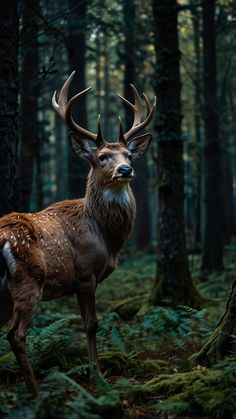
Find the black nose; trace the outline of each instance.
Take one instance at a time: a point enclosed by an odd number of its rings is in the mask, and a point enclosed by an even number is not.
[[[132,168],[127,164],[123,164],[118,167],[118,172],[124,176],[129,176],[131,174],[132,170]]]

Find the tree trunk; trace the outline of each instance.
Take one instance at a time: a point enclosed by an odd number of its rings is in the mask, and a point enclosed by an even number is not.
[[[21,211],[29,211],[33,180],[33,171],[39,149],[38,126],[38,103],[39,89],[37,81],[38,63],[37,30],[37,19],[36,12],[39,11],[39,0],[34,0],[29,4],[28,2],[24,3],[23,16],[22,49],[23,57],[22,62],[21,85],[21,136],[20,159],[20,175],[21,185],[20,203]]]
[[[96,34],[96,87],[97,97],[96,95],[97,101],[97,113],[98,115],[101,114],[102,107],[101,102],[101,93],[102,89],[101,76],[101,34],[99,30]]]
[[[42,160],[40,147],[39,145],[38,152],[36,158],[36,181],[37,199],[37,208],[41,209],[42,208],[44,207],[44,197],[43,184],[42,165]]]
[[[85,89],[85,54],[86,48],[85,29],[85,25],[87,2],[85,1],[78,3],[78,0],[69,0],[69,5],[71,12],[71,16],[68,23],[69,35],[67,39],[67,45],[69,61],[70,71],[76,70],[78,73],[74,78],[71,90],[71,94],[73,95]],[[84,196],[86,183],[87,171],[88,166],[86,162],[76,157],[71,147],[68,149],[68,180],[69,198],[78,198]],[[73,113],[80,126],[87,127],[86,94],[85,96],[84,94],[73,108]]]
[[[105,93],[104,100],[104,125],[103,123],[104,131],[104,135],[106,139],[108,139],[110,134],[109,125],[110,114],[109,109],[110,109],[109,104],[110,83],[109,74],[109,42],[108,35],[105,30],[104,35],[104,89]]]
[[[134,0],[122,0],[124,1],[123,5],[123,9],[125,30],[125,42],[124,49],[125,47],[124,56],[125,67],[124,82],[124,97],[128,100],[132,102],[133,100],[133,96],[131,88],[130,83],[134,84],[136,78],[135,75],[135,59],[134,55],[135,51],[134,40],[135,13],[135,7]],[[133,115],[129,107],[125,106],[124,108],[125,112],[125,116],[126,128],[131,127],[133,120]]]
[[[197,8],[193,6],[192,13],[193,24],[194,34],[194,42],[195,58],[196,62],[194,80],[194,91],[195,113],[194,117],[195,131],[195,136],[197,145],[196,170],[196,213],[195,232],[195,236],[194,241],[196,245],[200,244],[201,240],[201,203],[202,169],[202,156],[200,147],[201,143],[201,120],[202,108],[201,85],[201,61],[200,38],[200,17]]]
[[[9,0],[1,6],[0,21],[0,54],[1,58],[0,63],[0,79],[1,83],[0,90],[0,215],[16,210],[18,206],[17,195],[18,179],[18,147],[17,126],[18,100],[18,15],[17,10],[18,4],[18,0]]]
[[[221,156],[219,136],[217,101],[217,84],[216,61],[216,52],[215,15],[215,0],[205,0],[203,3],[203,71],[204,77],[205,133],[206,138],[205,143],[206,188],[205,186],[206,196],[206,225],[204,243],[202,265],[202,271],[208,273],[215,271],[219,271],[223,269],[223,251],[222,228],[222,218],[223,220],[221,185]]]
[[[136,199],[137,205],[136,227],[134,233],[135,246],[137,250],[146,250],[150,249],[151,245],[151,217],[149,199],[149,193],[148,184],[149,174],[147,160],[147,156],[143,156],[135,165],[135,169],[137,176],[134,182],[134,191]]]
[[[177,17],[177,0],[166,0],[165,4],[160,0],[153,0],[153,7],[155,23],[155,40],[157,64],[155,89],[158,100],[157,118],[158,148],[158,161],[157,166],[159,182],[158,184],[159,200],[158,225],[158,249],[156,282],[150,298],[151,303],[155,305],[162,304],[173,306],[184,304],[196,307],[200,306],[200,298],[193,284],[189,271],[186,247],[183,204],[184,200],[184,188],[183,147],[181,135],[181,103],[180,99],[181,89],[179,65],[180,55],[178,44]]]
[[[137,250],[147,249],[151,243],[151,230],[150,213],[148,191],[148,169],[146,156],[135,163],[135,171],[138,177],[134,180],[133,185],[137,206],[137,214],[134,232],[132,237],[134,238],[135,246]],[[135,63],[135,41],[134,37],[135,17],[135,4],[133,0],[124,0],[124,9],[123,9],[125,25],[125,66],[124,89],[124,95],[129,101],[133,102],[133,96],[130,84],[136,84]],[[133,115],[129,108],[125,105],[125,120],[127,129],[129,129],[133,122]]]
[[[55,151],[56,157],[55,155],[56,165],[56,200],[59,201],[63,200],[67,196],[66,179],[65,181],[66,175],[65,155],[66,157],[65,150],[65,146],[64,142],[65,136],[65,127],[63,122],[59,115],[55,113],[55,136],[56,140],[55,145]]]
[[[222,101],[222,109],[220,121],[220,139],[222,154],[222,175],[221,179],[222,187],[222,200],[224,204],[223,207],[223,229],[222,234],[223,244],[230,244],[232,239],[234,222],[233,217],[234,219],[233,210],[234,209],[233,186],[232,158],[229,149],[231,145],[230,142],[230,122],[228,116],[227,108],[226,97]]]
[[[235,277],[226,305],[226,309],[224,314],[218,323],[215,329],[211,335],[204,344],[198,353],[194,354],[191,358],[194,362],[200,363],[204,363],[210,366],[214,365],[217,361],[221,360],[225,357],[235,353],[236,347],[235,339],[236,331],[236,279]]]
[[[231,86],[228,92],[228,96],[230,113],[231,127],[231,138],[232,144],[235,144],[236,138],[236,115],[234,103],[233,92]],[[234,184],[233,186],[233,229],[232,234],[236,236],[236,219],[235,208],[234,201],[235,203],[234,190]],[[236,174],[236,159],[234,153],[231,157],[232,165],[232,175],[233,179],[235,178]]]

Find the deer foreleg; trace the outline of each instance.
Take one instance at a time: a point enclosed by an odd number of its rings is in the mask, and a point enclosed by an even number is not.
[[[26,353],[25,345],[27,330],[36,311],[39,301],[41,298],[41,293],[38,289],[36,290],[31,289],[30,293],[24,292],[24,294],[18,293],[13,297],[14,301],[13,317],[12,319],[11,328],[7,336],[9,342],[12,350],[15,356],[19,366],[22,372],[28,389],[34,398],[38,397],[39,391],[39,387],[36,379],[29,359]]]
[[[84,324],[87,339],[88,349],[88,356],[89,362],[91,366],[91,374],[93,371],[95,365],[98,372],[100,373],[100,369],[98,360],[96,342],[96,335],[98,327],[98,323],[96,315],[95,303],[95,299],[96,279],[92,277],[92,279],[80,281],[77,288],[77,297],[81,312],[82,317]]]

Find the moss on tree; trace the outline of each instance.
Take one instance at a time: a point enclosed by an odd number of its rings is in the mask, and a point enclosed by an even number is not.
[[[236,346],[235,338],[236,330],[236,277],[233,282],[232,287],[227,300],[225,312],[219,321],[216,327],[211,335],[203,345],[199,351],[191,357],[192,361],[200,363],[205,363],[208,365],[213,365],[217,361],[223,359],[225,356],[230,355],[235,352]]]

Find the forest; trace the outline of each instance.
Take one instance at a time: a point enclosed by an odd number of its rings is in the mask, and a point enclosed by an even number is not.
[[[203,418],[234,419],[236,413],[236,0],[24,0],[2,0],[0,17],[0,300],[0,417],[11,419],[57,418],[74,419]],[[90,347],[90,330],[86,329],[87,312],[77,294],[80,310],[73,292],[41,302],[27,323],[26,349],[32,368],[25,357],[23,327],[25,304],[31,305],[29,272],[39,269],[24,254],[40,257],[30,235],[37,212],[50,206],[48,225],[51,236],[60,237],[60,225],[53,221],[56,209],[70,204],[54,204],[68,199],[74,202],[88,194],[92,181],[87,179],[92,160],[87,157],[103,150],[103,139],[142,157],[137,160],[122,164],[123,170],[134,168],[135,175],[130,184],[136,200],[137,210],[134,227],[121,251],[117,268],[110,270],[96,289],[97,337],[98,359],[102,374],[95,370],[96,356]],[[18,247],[6,248],[7,220],[11,220],[11,240],[15,241],[14,234],[25,244],[17,224],[19,217],[27,228],[28,249],[17,257]],[[69,98],[91,86],[91,90],[81,96],[73,108],[73,118],[63,114],[67,112],[60,90],[74,70],[74,77],[69,90]],[[52,247],[50,240],[48,246],[52,267],[55,260],[64,261],[66,273],[70,268],[65,247]],[[35,376],[40,389],[38,396],[32,399],[27,374]],[[99,260],[101,241],[96,246],[96,228],[91,226],[91,235]],[[85,272],[92,257],[84,244]],[[113,236],[111,248],[118,246],[122,231],[118,229],[117,236]],[[15,291],[20,283],[25,290],[17,303]],[[80,126],[81,140],[73,136],[73,126]],[[139,119],[139,93],[141,97],[144,123]],[[102,217],[99,202],[92,216]],[[8,316],[12,299],[14,303],[14,317]],[[19,344],[14,341],[14,330],[18,327]],[[134,150],[135,139],[140,142],[140,151]],[[84,135],[97,145],[92,147],[84,139]],[[105,166],[104,157],[99,156],[101,168]],[[87,227],[78,219],[81,232]],[[52,105],[52,96],[56,90],[56,104]],[[130,216],[121,212],[124,221]],[[138,129],[141,135],[133,138]],[[104,217],[110,220],[109,210]]]

